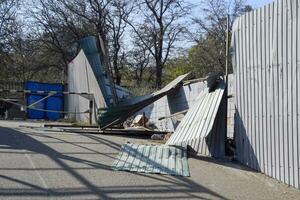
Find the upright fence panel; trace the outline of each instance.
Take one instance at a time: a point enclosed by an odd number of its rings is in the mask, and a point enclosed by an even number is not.
[[[300,117],[300,101],[299,97],[300,91],[300,15],[300,2],[297,0],[278,0],[266,6],[248,13],[235,21],[233,29],[232,44],[233,62],[235,73],[236,106],[235,125],[235,137],[237,149],[237,159],[244,164],[292,186],[299,188],[299,179],[300,139],[299,135]]]

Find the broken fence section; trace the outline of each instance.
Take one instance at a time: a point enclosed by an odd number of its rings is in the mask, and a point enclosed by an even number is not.
[[[120,153],[112,165],[112,169],[117,171],[121,170],[123,171],[127,171],[143,173],[152,173],[173,175],[182,176],[190,176],[188,164],[187,159],[187,151],[185,147],[179,147],[162,145],[158,146],[150,145],[128,144],[124,144],[121,149]]]
[[[111,108],[107,108],[99,109],[98,116],[98,123],[101,129],[103,129],[116,125],[123,123],[127,118],[133,115],[142,109],[151,104],[157,100],[179,88],[181,86],[182,82],[189,74],[190,73],[183,75],[182,75],[178,77],[162,89],[149,95],[147,95],[130,99],[125,102],[121,103],[120,106]]]
[[[182,144],[187,145],[194,151],[198,154],[217,157],[223,157],[225,153],[225,135],[226,137],[225,128],[225,113],[224,109],[225,107],[223,104],[221,105],[222,100],[225,89],[225,84],[223,80],[220,80],[215,90],[210,92],[211,88],[207,88],[199,94],[198,100],[185,116],[171,137],[166,144],[169,145],[174,145],[181,146]]]

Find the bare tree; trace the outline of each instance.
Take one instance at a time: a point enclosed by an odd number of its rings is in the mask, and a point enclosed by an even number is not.
[[[223,40],[226,38],[227,16],[229,16],[229,26],[231,30],[235,18],[239,16],[247,11],[251,10],[251,7],[246,5],[244,0],[202,0],[200,4],[201,11],[202,15],[197,17],[194,17],[193,20],[198,27],[198,34],[193,33],[195,41],[199,38],[204,34],[209,34],[214,37]]]
[[[121,73],[120,71],[124,66],[122,62],[124,56],[124,52],[121,52],[122,48],[122,42],[124,34],[126,30],[126,25],[127,25],[124,21],[128,19],[133,9],[133,5],[128,2],[129,1],[123,0],[114,0],[110,9],[111,13],[108,17],[109,37],[111,49],[111,57],[114,75],[114,79],[116,84],[119,85],[121,84]]]
[[[18,4],[17,0],[0,0],[0,57],[1,77],[5,76],[6,72],[9,72],[8,66],[12,61],[10,57],[11,47],[11,42],[15,37],[19,30],[19,25],[17,21],[17,8]]]
[[[89,34],[97,36],[99,39],[99,46],[102,48],[100,52],[102,62],[107,73],[112,72],[115,84],[121,84],[121,75],[120,71],[121,69],[120,56],[122,55],[121,48],[122,38],[124,34],[126,25],[122,19],[127,19],[131,11],[130,2],[123,0],[76,0],[72,1],[60,0],[55,0],[63,6],[65,12],[70,12],[77,17],[77,19],[88,26]],[[111,63],[112,61],[113,71],[111,68]],[[63,20],[66,21],[67,17]],[[62,15],[64,12],[59,14]]]
[[[110,0],[75,0],[71,1],[63,0],[55,0],[60,3],[61,3],[64,8],[65,11],[68,11],[75,15],[79,17],[80,21],[85,21],[88,25],[93,27],[98,35],[102,40],[103,41],[105,46],[108,46],[108,41],[107,37],[108,33],[108,27],[107,22],[109,13],[108,8],[110,4]]]
[[[193,40],[197,44],[190,52],[190,58],[193,64],[198,66],[198,70],[197,68],[198,73],[204,76],[209,72],[216,71],[225,71],[226,49],[226,38],[227,20],[227,16],[229,16],[229,33],[231,36],[231,28],[235,19],[242,14],[252,9],[251,6],[246,5],[244,0],[202,0],[199,7],[201,11],[202,15],[192,18],[196,26],[197,32],[191,32],[189,35],[189,39]],[[230,72],[232,69],[230,64],[230,66]]]
[[[16,32],[15,27],[16,29],[16,15],[17,3],[19,3],[15,0],[1,0],[0,3],[0,41],[1,46],[3,46],[10,36],[14,35]]]
[[[39,0],[34,2],[33,8],[32,8],[27,12],[33,22],[31,22],[32,30],[29,35],[31,39],[36,41],[42,49],[43,54],[40,60],[40,65],[50,69],[54,67],[60,68],[62,72],[62,81],[66,81],[67,70],[68,64],[77,52],[77,45],[78,40],[88,35],[96,33],[95,27],[90,25],[89,21],[66,8],[65,2],[60,0]],[[81,4],[76,6],[82,6]]]
[[[30,33],[30,38],[36,41],[36,43],[40,43],[40,46],[45,48],[40,51],[46,51],[48,55],[55,56],[58,62],[56,64],[60,67],[65,75],[67,71],[68,59],[66,49],[69,45],[64,44],[65,38],[61,36],[65,33],[62,32],[65,31],[63,24],[62,25],[61,20],[56,13],[59,12],[54,1],[52,0],[42,1],[44,0],[39,0],[35,5],[33,9],[29,11],[34,23],[32,29],[35,29],[35,31]],[[49,59],[49,63],[52,61]]]
[[[175,43],[183,32],[185,31],[185,27],[183,25],[183,19],[188,15],[190,10],[190,6],[183,0],[140,0],[138,15],[139,13],[143,18],[142,22],[131,20],[125,20],[130,26],[134,32],[136,34],[155,60],[156,68],[156,87],[161,87],[162,83],[162,75],[163,69],[169,57],[169,56],[175,45]]]
[[[140,85],[144,79],[144,71],[148,68],[151,63],[150,53],[146,46],[142,44],[138,37],[135,37],[133,49],[128,52],[127,57],[128,55],[127,61],[126,63],[130,70],[132,70],[134,74],[134,78],[136,85]]]

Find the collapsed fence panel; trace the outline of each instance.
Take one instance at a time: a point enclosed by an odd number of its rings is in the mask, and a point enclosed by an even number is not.
[[[108,76],[101,62],[99,50],[97,46],[97,40],[94,36],[90,36],[80,40],[80,46],[84,52],[91,67],[93,71],[104,98],[105,102],[108,107],[110,107],[112,103],[112,96],[113,92],[111,90],[110,84],[111,84],[108,79]]]
[[[299,97],[300,91],[300,4],[299,0],[278,0],[270,4],[254,11],[250,12],[236,20],[233,27],[232,46],[234,72],[235,70],[236,94],[235,138],[237,148],[236,155],[238,160],[242,163],[265,174],[300,189],[299,181],[300,139],[299,134],[300,116],[300,101]]]
[[[188,145],[196,153],[202,155],[217,157],[224,157],[225,153],[225,140],[226,136],[225,127],[225,115],[224,106],[225,100],[224,96],[225,84],[221,79],[216,88],[212,91],[208,87],[199,94],[197,101],[194,106],[190,108],[188,112],[168,141],[167,141],[166,145]]]
[[[183,75],[182,75],[178,77],[166,86],[160,90],[151,94],[132,98],[123,102],[120,102],[120,104],[118,107],[106,108],[100,109],[98,113],[98,123],[101,128],[104,129],[108,127],[122,123],[128,118],[147,106],[166,95],[171,93],[178,89],[182,86],[182,82],[189,74],[190,73]]]
[[[167,96],[163,97],[152,104],[148,106],[139,112],[139,114],[145,113],[145,116],[149,119],[149,123],[153,126],[158,130],[163,131],[174,132],[175,130],[182,120],[188,109],[193,107],[197,102],[198,97],[201,92],[207,88],[207,83],[208,82],[205,80],[189,83],[185,83],[176,93],[168,94]],[[234,100],[234,75],[230,73],[229,77],[228,90],[228,105],[227,128],[227,135],[229,138],[233,138],[234,126],[234,115],[235,111]]]
[[[187,158],[187,152],[185,147],[180,147],[160,145],[161,146],[149,145],[127,144],[123,144],[120,152],[113,164],[112,169],[119,171],[129,171],[143,173],[152,173],[173,175],[182,176],[190,176]]]

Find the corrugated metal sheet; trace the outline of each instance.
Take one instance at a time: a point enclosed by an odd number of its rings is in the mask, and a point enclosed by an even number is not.
[[[144,173],[155,173],[172,175],[185,176],[190,176],[187,159],[187,153],[186,148],[182,147],[168,146],[162,145],[158,146],[150,145],[126,144],[124,144],[121,149],[120,153],[117,157],[112,166],[112,170],[117,170],[137,172]]]
[[[227,137],[233,139],[234,137],[234,125],[235,107],[235,85],[234,78],[235,80],[234,74],[230,74],[228,77],[228,97],[227,102],[228,100],[227,111]]]
[[[124,99],[128,99],[130,97],[131,93],[130,91],[125,88],[124,88],[120,86],[116,85],[114,86],[115,88],[118,99],[118,101],[123,101]]]
[[[266,174],[294,187],[300,188],[299,181],[300,139],[299,135],[300,117],[300,101],[299,97],[300,91],[299,83],[300,79],[300,4],[299,0],[278,0],[273,3],[249,13],[237,19],[234,24],[232,41],[233,59],[233,63],[235,72],[236,90],[236,107],[237,111],[235,119],[235,136],[237,148],[237,159],[241,162],[250,167]]]
[[[148,106],[138,113],[142,113],[144,112],[149,121],[155,125],[158,130],[165,131],[174,132],[177,127],[184,116],[185,115],[178,116],[171,118],[160,120],[159,119],[188,109],[193,106],[196,102],[199,95],[207,86],[206,82],[199,82],[181,87],[176,93],[170,94],[158,100],[152,104]]]
[[[190,109],[173,134],[166,144],[169,145],[187,145],[193,149],[197,153],[203,155],[218,157],[223,157],[225,150],[225,126],[224,105],[220,106],[222,101],[225,87],[225,83],[221,79],[214,91],[210,91],[210,88],[206,88],[205,90],[200,93],[196,104]]]
[[[158,91],[148,95],[137,97],[127,100],[123,102],[117,107],[100,109],[98,113],[98,123],[101,128],[104,129],[111,126],[119,124],[123,122],[129,117],[133,115],[145,107],[151,104],[157,100],[170,93],[182,86],[181,82],[190,74],[188,72],[188,74],[182,75],[178,77],[162,89]]]
[[[93,93],[95,101],[94,104],[95,109],[106,107],[106,103],[103,96],[102,92],[98,84],[97,80],[84,52],[81,50],[74,60],[69,63],[68,68],[68,91],[74,92],[85,93]],[[78,122],[82,122],[89,123],[89,113],[83,113],[89,110],[89,100],[79,95],[68,95],[68,111],[73,113],[68,114],[69,119],[75,120]],[[96,123],[95,111],[94,110],[92,122]],[[74,114],[76,113],[80,113],[82,114]]]
[[[106,103],[106,105],[110,107],[112,104],[112,92],[110,87],[110,83],[108,79],[104,69],[101,63],[99,50],[98,50],[96,37],[92,36],[90,36],[80,40],[80,46],[83,50],[93,70],[95,76],[97,80]]]
[[[202,81],[182,86],[178,92],[168,95],[158,100],[152,104],[148,106],[139,112],[141,114],[144,112],[149,121],[155,125],[158,130],[163,131],[174,132],[175,130],[182,120],[185,114],[174,116],[176,117],[160,120],[160,118],[172,115],[172,114],[180,112],[188,109],[194,106],[197,102],[200,93],[207,88],[207,81]],[[234,85],[234,74],[229,75],[228,95],[232,97],[228,99],[228,113],[227,136],[233,139],[234,125],[234,115],[235,111],[234,98],[235,94]]]

